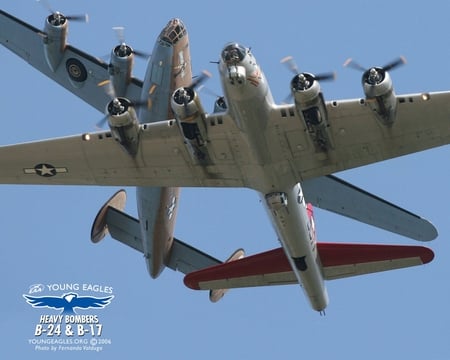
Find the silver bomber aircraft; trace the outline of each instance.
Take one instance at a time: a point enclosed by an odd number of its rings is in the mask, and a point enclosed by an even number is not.
[[[213,113],[205,113],[196,90],[204,77],[192,78],[186,28],[179,19],[172,19],[157,38],[143,82],[131,75],[135,51],[123,42],[113,49],[109,64],[66,43],[69,18],[56,11],[48,16],[42,31],[0,10],[0,43],[40,71],[106,115],[109,130],[0,147],[1,184],[84,185],[137,186],[138,220],[124,213],[125,192],[121,189],[103,206],[94,222],[91,237],[97,243],[107,234],[144,254],[150,275],[156,278],[166,266],[186,274],[185,284],[194,289],[210,290],[210,299],[217,302],[229,288],[283,284],[301,284],[313,309],[323,312],[329,302],[324,281],[339,278],[423,264],[433,260],[433,251],[421,246],[406,246],[317,243],[312,212],[313,205],[419,241],[433,240],[438,234],[431,222],[345,182],[330,174],[446,144],[450,142],[450,92],[396,95],[388,71],[400,62],[365,70],[362,78],[365,99],[325,101],[318,82],[327,77],[297,72],[291,83],[293,104],[275,104],[265,77],[250,49],[237,43],[226,44],[220,56],[219,70],[224,96],[218,99]],[[245,187],[258,191],[282,247],[246,258],[240,248],[224,263],[174,238],[174,229],[180,187]]]

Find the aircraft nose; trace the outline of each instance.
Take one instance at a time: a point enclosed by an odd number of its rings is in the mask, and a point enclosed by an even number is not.
[[[230,65],[239,63],[240,62],[244,59],[247,52],[246,48],[243,46],[237,43],[228,43],[224,48],[222,52],[222,59],[225,63]]]
[[[188,33],[184,24],[181,20],[177,18],[172,18],[167,24],[162,31],[160,35],[160,38],[165,41],[173,45],[175,44]]]

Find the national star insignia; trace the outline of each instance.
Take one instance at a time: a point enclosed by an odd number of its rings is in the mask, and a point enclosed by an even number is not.
[[[49,164],[41,163],[42,164],[38,164],[32,168],[25,168],[24,171],[25,174],[36,174],[40,176],[46,177],[50,177],[54,176],[59,173],[66,173],[68,172],[67,168],[63,167],[53,167],[55,166]]]

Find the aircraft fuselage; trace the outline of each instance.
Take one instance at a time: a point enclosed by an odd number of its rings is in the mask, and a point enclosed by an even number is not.
[[[246,176],[251,178],[252,187],[259,192],[262,202],[265,206],[275,230],[298,281],[303,287],[312,307],[318,311],[324,310],[328,303],[328,298],[320,268],[316,245],[315,233],[308,213],[300,183],[295,178],[284,173],[279,175],[277,169],[267,166],[271,155],[267,145],[266,129],[271,111],[276,107],[265,77],[249,49],[234,43],[226,46],[222,52],[219,68],[226,100],[229,107],[229,111],[246,138],[253,167],[248,169]]]
[[[148,102],[148,106],[139,108],[139,123],[148,123],[173,118],[170,102],[170,96],[175,89],[182,86],[188,86],[192,80],[188,35],[183,23],[177,19],[172,19],[162,31],[157,40],[149,60],[142,90],[141,99]],[[142,236],[144,240],[143,247],[148,270],[152,278],[157,278],[163,269],[173,242],[173,236],[179,199],[180,189],[167,187],[137,187],[136,192],[137,204]]]

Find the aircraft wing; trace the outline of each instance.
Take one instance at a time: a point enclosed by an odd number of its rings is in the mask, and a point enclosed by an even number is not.
[[[0,10],[0,43],[14,53],[27,62],[39,71],[79,97],[87,103],[103,113],[107,104],[111,100],[103,87],[98,86],[99,83],[109,79],[108,64],[94,56],[88,54],[70,45],[66,46],[60,66],[53,72],[48,65],[45,57],[44,46],[45,33],[41,30],[34,27],[20,20],[5,12]],[[74,59],[85,66],[87,73],[87,78],[82,84],[71,81],[68,72],[67,60]],[[127,98],[135,100],[139,99],[142,86],[142,82],[135,78],[133,78],[127,89]]]
[[[188,187],[240,187],[244,186],[243,179],[239,170],[233,161],[224,159],[206,167],[192,162],[175,121],[164,121],[155,123],[141,125],[139,151],[133,158],[118,144],[109,131],[78,135],[34,142],[4,146],[0,146],[0,183],[8,184],[84,185],[147,186]],[[222,134],[215,138],[220,143]]]
[[[365,165],[436,147],[450,143],[450,92],[437,92],[433,93],[397,96],[398,105],[397,117],[392,126],[383,126],[368,105],[359,99],[327,102],[327,109],[329,125],[328,130],[334,146],[326,152],[316,150],[304,125],[299,123],[299,118],[289,119],[296,113],[293,105],[277,108],[273,111],[269,138],[271,139],[271,154],[287,157],[292,161],[291,165],[298,174],[298,178],[304,180],[322,176]]]
[[[402,208],[365,191],[334,176],[331,175],[305,180],[302,185],[306,201],[311,203],[315,206],[362,222],[371,225],[420,241],[429,241],[435,239],[438,234],[436,228],[428,221]]]
[[[330,280],[390,270],[425,264],[431,261],[434,256],[432,250],[419,246],[382,245],[363,244],[327,243],[317,243],[324,279]],[[297,284],[297,280],[282,248],[272,250],[227,263],[196,271],[185,276],[184,281],[189,288],[200,290],[222,289],[245,287],[274,285]]]

